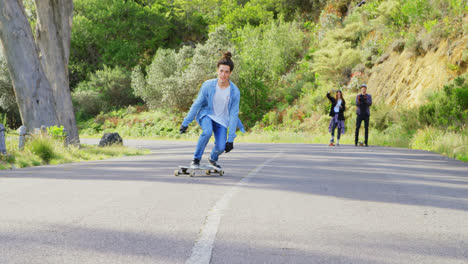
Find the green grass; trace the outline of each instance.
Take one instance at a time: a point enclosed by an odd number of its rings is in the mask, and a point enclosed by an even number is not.
[[[20,168],[51,164],[58,164],[76,162],[107,159],[122,156],[148,155],[150,151],[146,149],[141,149],[119,146],[100,147],[93,145],[88,145],[82,144],[81,147],[72,146],[64,147],[63,142],[58,141],[45,136],[36,137],[27,141],[23,151],[18,150],[17,136],[11,135],[7,135],[7,151],[8,155],[0,155],[0,170],[15,168]]]
[[[369,143],[373,145],[417,149],[432,151],[457,159],[468,162],[468,147],[467,131],[448,132],[442,129],[430,128],[415,129],[422,126],[414,117],[405,112],[393,112],[389,106],[374,109],[369,136]],[[82,129],[81,138],[99,138],[106,132],[117,132],[126,139],[146,139],[186,141],[197,141],[201,130],[197,122],[192,122],[188,129],[188,133],[181,135],[177,132],[182,118],[169,113],[154,111],[148,112],[125,114],[119,116],[107,114],[103,115],[95,121],[89,120],[80,125],[85,126],[93,126],[99,129]],[[235,142],[280,143],[317,144],[328,144],[330,139],[328,128],[329,116],[322,115],[317,119],[304,120],[301,124],[296,118],[285,115],[283,119],[286,123],[267,126],[257,126],[245,134],[238,132]],[[346,124],[347,129],[340,142],[342,144],[354,144],[354,119],[351,113]],[[406,116],[408,120],[399,120],[400,116]],[[83,159],[91,159],[82,153]],[[427,137],[428,134],[433,136],[432,139]],[[114,126],[107,127],[111,122]],[[364,141],[362,135],[360,141]],[[56,162],[52,158],[51,163]],[[438,137],[433,139],[434,135]]]
[[[399,126],[394,125],[384,132],[371,128],[369,132],[369,144],[372,145],[394,147],[416,149],[431,151],[466,162],[468,162],[468,131],[452,132],[434,128],[424,128],[411,135],[405,134]],[[330,140],[330,135],[325,128],[323,132],[316,133],[308,132],[292,131],[285,129],[283,130],[264,131],[258,130],[244,134],[238,131],[235,142],[252,143],[279,143],[302,144],[328,144]],[[143,137],[126,137],[126,139],[141,139],[187,141],[194,141],[198,140],[198,135],[194,134],[184,135],[149,136]],[[340,144],[354,144],[354,127],[350,127],[345,134],[341,136]],[[363,131],[361,131],[360,141],[364,141]],[[97,134],[92,138],[98,138]],[[211,141],[215,141],[212,137]]]
[[[388,131],[384,133],[377,130],[369,130],[369,144],[373,145],[405,148],[425,150],[434,152],[466,162],[468,162],[468,131],[453,132],[432,128],[419,129],[414,135],[406,135],[393,131]],[[266,132],[249,133],[245,135],[240,135],[235,141],[240,142],[279,143],[329,144],[330,134],[326,133],[317,134],[301,132],[277,131],[270,131]],[[341,137],[340,144],[354,144],[354,130],[349,132]],[[360,141],[365,140],[361,135]]]
[[[468,162],[468,131],[467,127],[462,133],[457,133],[450,131],[445,131],[429,127],[418,131],[412,139],[411,144],[411,148],[432,151],[454,158],[458,159],[465,162]]]

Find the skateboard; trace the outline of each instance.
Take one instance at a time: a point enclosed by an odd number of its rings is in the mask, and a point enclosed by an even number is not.
[[[174,171],[174,176],[178,176],[182,174],[184,175],[188,175],[191,177],[195,176],[198,173],[196,172],[205,171],[205,175],[209,176],[213,173],[223,177],[224,173],[224,170],[216,168],[216,167],[209,165],[200,165],[199,168],[194,169],[189,166],[179,166],[179,169]]]

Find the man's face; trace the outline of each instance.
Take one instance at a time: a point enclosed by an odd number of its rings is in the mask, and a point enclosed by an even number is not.
[[[221,64],[218,68],[217,72],[218,74],[218,78],[224,82],[229,80],[229,78],[231,74],[230,66]]]
[[[366,94],[367,88],[365,87],[361,87],[361,92],[364,96]]]

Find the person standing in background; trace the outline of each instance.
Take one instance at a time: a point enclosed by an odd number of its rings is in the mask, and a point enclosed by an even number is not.
[[[372,104],[372,98],[370,94],[367,94],[367,86],[366,84],[362,84],[360,88],[361,88],[361,93],[356,96],[356,101],[357,111],[356,109],[357,116],[356,121],[355,142],[355,146],[357,146],[359,137],[359,132],[362,121],[364,121],[365,125],[365,145],[367,148],[368,144],[368,133],[369,123],[370,111],[370,107]]]
[[[335,128],[337,128],[337,142],[336,146],[340,146],[339,142],[341,134],[344,134],[345,130],[345,124],[344,111],[346,110],[345,101],[341,90],[338,90],[334,99],[330,94],[330,92],[327,93],[327,97],[331,103],[331,108],[329,114],[332,118],[329,125],[329,131],[331,134],[331,138],[329,146],[335,146],[334,141],[334,136]]]

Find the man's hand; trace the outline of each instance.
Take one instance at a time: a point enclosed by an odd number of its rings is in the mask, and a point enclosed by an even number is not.
[[[185,133],[185,132],[187,128],[187,126],[181,125],[179,129],[180,133],[181,134]]]
[[[227,153],[234,149],[233,144],[233,142],[226,142],[225,151]]]

